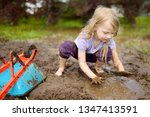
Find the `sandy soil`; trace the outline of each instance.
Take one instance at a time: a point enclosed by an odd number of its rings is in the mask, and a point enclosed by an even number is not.
[[[124,49],[122,46],[122,52],[120,55],[126,70],[133,73],[133,75],[127,77],[123,76],[118,76],[110,71],[114,69],[113,65],[107,65],[102,67],[107,71],[103,76],[106,80],[102,86],[98,85],[90,85],[91,80],[81,71],[76,60],[72,58],[69,59],[65,72],[62,77],[56,77],[54,74],[58,67],[58,52],[57,48],[61,42],[50,39],[44,39],[46,40],[34,41],[9,41],[5,40],[0,42],[0,50],[1,56],[5,57],[5,59],[9,59],[8,55],[10,50],[14,50],[18,52],[18,53],[22,50],[28,48],[32,44],[36,45],[37,49],[38,49],[38,53],[34,61],[38,66],[43,73],[46,78],[44,82],[40,84],[25,96],[21,97],[12,97],[8,96],[4,99],[26,99],[25,97],[31,100],[52,100],[52,99],[56,100],[60,99],[61,100],[73,100],[77,99],[82,100],[105,99],[150,99],[150,68],[146,62],[142,58],[142,53],[137,52],[132,50]],[[90,68],[94,70],[94,65],[89,63]]]

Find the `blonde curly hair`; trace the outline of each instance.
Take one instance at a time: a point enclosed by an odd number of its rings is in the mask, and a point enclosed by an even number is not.
[[[94,29],[96,26],[101,24],[107,21],[110,21],[111,23],[111,25],[115,32],[115,36],[117,34],[119,27],[119,21],[118,17],[116,13],[113,9],[106,7],[102,6],[98,6],[95,10],[93,16],[92,16],[90,20],[89,18],[88,24],[84,27],[79,35],[80,36],[83,38],[87,38],[88,39],[92,37],[94,33]]]

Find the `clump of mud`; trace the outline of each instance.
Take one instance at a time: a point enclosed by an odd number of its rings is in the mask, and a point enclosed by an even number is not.
[[[82,100],[105,99],[150,99],[150,70],[148,65],[141,58],[138,52],[130,50],[123,51],[122,55],[121,53],[121,58],[127,71],[131,72],[135,75],[132,75],[127,77],[119,76],[114,75],[116,74],[109,73],[103,74],[106,79],[106,80],[103,85],[104,86],[96,85],[91,85],[90,81],[81,70],[76,60],[72,58],[70,58],[63,76],[59,77],[55,76],[54,74],[56,71],[58,67],[58,50],[57,50],[60,42],[55,42],[54,40],[46,39],[45,40],[37,41],[6,41],[0,42],[0,47],[1,47],[0,51],[1,55],[2,56],[6,59],[9,60],[9,56],[8,55],[10,51],[10,50],[14,50],[18,52],[19,54],[22,50],[26,49],[32,44],[36,45],[37,49],[38,49],[38,53],[34,61],[35,65],[36,63],[40,69],[43,73],[45,77],[46,78],[44,82],[40,84],[36,87],[29,93],[25,96],[29,99],[34,100],[39,100],[37,99],[44,100],[72,100],[77,99]],[[26,99],[23,97],[12,97],[8,96],[4,99]],[[92,64],[90,65],[91,69],[94,69],[94,66]],[[109,69],[114,69],[113,66],[108,66]]]

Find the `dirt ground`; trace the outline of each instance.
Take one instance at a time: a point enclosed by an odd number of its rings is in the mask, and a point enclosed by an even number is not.
[[[146,62],[142,58],[142,53],[137,52],[133,50],[125,49],[122,46],[122,52],[119,54],[126,70],[134,74],[127,77],[128,76],[118,76],[110,71],[114,69],[114,65],[106,65],[102,68],[107,72],[103,75],[106,79],[102,86],[98,85],[90,85],[91,80],[82,72],[76,60],[72,58],[69,59],[66,69],[62,77],[56,77],[54,74],[58,67],[58,47],[61,41],[55,41],[51,39],[46,39],[38,41],[10,41],[4,40],[0,42],[0,50],[1,56],[5,57],[5,59],[9,59],[8,55],[11,50],[16,50],[19,54],[19,51],[28,48],[32,44],[36,45],[37,49],[38,49],[38,53],[34,61],[38,66],[43,73],[46,78],[44,82],[40,84],[36,87],[24,97],[12,97],[8,96],[4,99],[13,99],[17,100],[20,99],[39,100],[37,99],[44,100],[82,100],[105,99],[142,99],[147,100],[145,99],[150,99],[150,68]],[[94,70],[94,64],[88,63],[89,67]]]

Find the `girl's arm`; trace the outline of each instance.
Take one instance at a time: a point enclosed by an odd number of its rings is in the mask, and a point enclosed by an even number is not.
[[[86,62],[86,55],[85,51],[78,50],[78,59],[79,65],[82,70],[88,77],[93,79],[93,78],[97,77],[91,70],[88,66]]]
[[[118,54],[116,50],[116,48],[112,49],[112,55],[114,64],[118,69],[118,71],[125,71],[123,65],[118,56]]]

